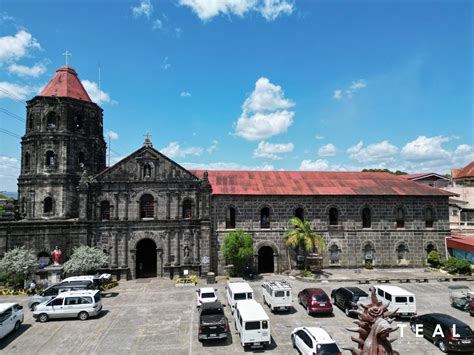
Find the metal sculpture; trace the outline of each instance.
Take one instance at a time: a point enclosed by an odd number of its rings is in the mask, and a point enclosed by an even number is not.
[[[398,338],[389,339],[389,334],[399,329],[397,327],[392,327],[391,324],[395,318],[390,318],[395,315],[398,309],[394,311],[388,311],[389,304],[385,305],[377,299],[374,288],[371,289],[371,303],[367,304],[359,304],[363,311],[356,311],[359,319],[353,322],[359,327],[346,329],[352,332],[358,333],[360,337],[356,338],[351,336],[351,339],[358,344],[358,349],[352,348],[343,348],[350,351],[354,355],[398,355],[399,353],[393,350],[390,344]]]

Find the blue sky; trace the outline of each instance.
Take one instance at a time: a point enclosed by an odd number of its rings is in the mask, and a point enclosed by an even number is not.
[[[15,191],[20,157],[19,137],[24,134],[25,125],[10,114],[25,118],[25,100],[36,95],[64,62],[63,51],[71,51],[70,65],[75,68],[89,93],[104,109],[104,126],[112,142],[111,163],[141,147],[145,131],[151,131],[153,146],[188,168],[318,170],[359,170],[366,167],[400,169],[410,172],[426,171],[447,172],[474,159],[472,5],[469,1],[239,0],[150,0],[116,1],[46,1],[0,0],[0,90],[0,190]],[[101,66],[101,95],[98,94],[98,62]]]

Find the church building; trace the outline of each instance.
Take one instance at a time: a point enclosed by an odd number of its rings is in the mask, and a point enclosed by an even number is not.
[[[18,195],[20,219],[0,222],[0,256],[16,246],[25,246],[35,251],[39,257],[47,255],[58,244],[66,261],[74,247],[81,245],[98,246],[110,256],[110,268],[122,269],[128,278],[175,276],[186,270],[200,275],[210,271],[222,274],[226,263],[220,251],[224,236],[239,227],[254,237],[254,267],[260,272],[284,272],[295,255],[284,245],[284,232],[289,228],[288,219],[295,216],[310,222],[314,230],[323,236],[327,244],[324,260],[325,267],[362,267],[368,259],[375,267],[424,266],[428,252],[435,249],[445,255],[445,238],[450,235],[448,204],[450,193],[386,173],[364,172],[245,171],[199,171],[187,170],[154,148],[148,136],[141,147],[114,165],[106,168],[106,145],[103,135],[103,110],[91,100],[72,67],[60,67],[41,93],[27,102],[26,131],[22,139],[21,172],[18,181]]]

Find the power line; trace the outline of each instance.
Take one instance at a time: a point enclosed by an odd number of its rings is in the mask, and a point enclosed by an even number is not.
[[[0,128],[0,133],[3,133],[7,135],[11,136],[15,138],[21,138],[21,136],[20,136],[15,133],[2,128]]]
[[[0,91],[7,95],[8,96],[12,99],[17,101],[21,103],[25,103],[24,102],[21,97],[15,94],[4,88],[0,87]]]
[[[25,120],[21,117],[5,109],[0,107],[0,112],[2,112],[8,116],[9,116],[14,119],[23,123]]]

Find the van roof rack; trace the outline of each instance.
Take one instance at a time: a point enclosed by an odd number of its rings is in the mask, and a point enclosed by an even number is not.
[[[285,280],[271,280],[273,281],[269,281],[263,282],[269,285],[271,287],[281,287],[285,288],[286,287],[291,288],[290,284]]]

